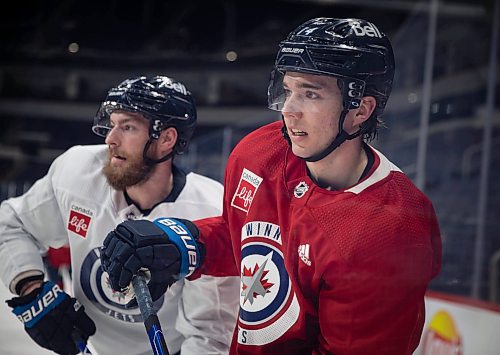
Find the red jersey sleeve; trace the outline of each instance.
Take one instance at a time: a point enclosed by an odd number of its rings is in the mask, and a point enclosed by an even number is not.
[[[364,223],[349,228],[355,232],[350,239],[337,238],[332,248],[339,251],[339,257],[329,259],[327,254],[322,255],[324,260],[328,260],[323,270],[322,283],[319,292],[318,312],[320,333],[319,338],[320,350],[328,353],[356,355],[361,354],[389,354],[393,355],[412,354],[419,343],[425,319],[424,296],[430,280],[439,272],[441,263],[441,247],[439,227],[431,204],[425,197],[419,198],[420,194],[413,192],[414,203],[407,203],[405,209],[393,208],[400,205],[375,204],[368,208],[360,207]],[[408,190],[407,194],[402,194],[406,200],[413,190]]]
[[[206,253],[202,266],[191,278],[195,278],[202,274],[214,276],[237,276],[239,275],[237,270],[232,248],[229,230],[226,222],[223,216],[201,219],[195,222],[200,231],[200,241],[205,245]]]
[[[418,345],[424,321],[424,296],[427,284],[432,272],[432,251],[426,246],[388,251],[386,258],[374,257],[368,258],[358,265],[352,265],[357,271],[353,273],[349,264],[329,265],[338,271],[324,276],[324,284],[320,292],[319,297],[320,349],[328,353],[356,355],[373,353],[398,355],[411,354]],[[417,269],[413,266],[422,265]]]

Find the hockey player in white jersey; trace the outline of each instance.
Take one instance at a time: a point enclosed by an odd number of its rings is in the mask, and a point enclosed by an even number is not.
[[[221,214],[223,189],[220,183],[195,173],[185,173],[172,163],[173,157],[185,151],[196,124],[196,108],[191,94],[183,84],[166,76],[130,78],[109,91],[94,120],[93,132],[105,137],[105,145],[75,146],[56,158],[46,175],[35,183],[24,195],[4,201],[0,208],[0,253],[2,281],[16,297],[8,301],[14,313],[24,324],[26,331],[40,346],[62,354],[76,354],[78,350],[73,340],[75,333],[88,342],[97,354],[145,354],[151,352],[149,343],[138,307],[128,304],[133,298],[133,291],[113,291],[100,265],[99,250],[107,233],[123,221],[131,219],[154,219],[165,215],[192,220]],[[155,304],[170,354],[197,354],[228,353],[237,314],[239,278],[204,278],[194,281],[178,281],[167,290],[155,286],[155,279],[150,280],[151,292],[161,296]],[[66,244],[70,245],[73,292],[71,297],[45,277],[41,254],[49,247],[58,248]]]

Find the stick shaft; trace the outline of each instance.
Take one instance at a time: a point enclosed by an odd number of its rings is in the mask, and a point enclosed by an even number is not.
[[[87,344],[83,339],[80,334],[78,330],[75,330],[72,334],[73,339],[77,347],[80,352],[80,354],[87,355],[92,355],[92,353],[88,347],[87,348]]]
[[[153,303],[147,284],[146,278],[143,272],[140,272],[133,278],[132,283],[136,297],[150,342],[154,355],[169,355],[168,350],[156,312],[153,307]]]

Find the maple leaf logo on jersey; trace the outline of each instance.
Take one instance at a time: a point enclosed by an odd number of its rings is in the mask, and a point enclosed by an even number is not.
[[[266,259],[261,265],[255,264],[255,267],[253,271],[251,269],[244,266],[241,279],[242,283],[242,290],[241,294],[244,298],[244,303],[248,300],[252,304],[257,296],[262,296],[263,298],[265,294],[270,292],[269,290],[274,284],[269,282],[266,278],[268,271],[264,269],[268,260]]]

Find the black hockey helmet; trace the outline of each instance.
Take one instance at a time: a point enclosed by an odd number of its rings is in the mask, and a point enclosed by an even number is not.
[[[158,139],[161,131],[169,127],[174,127],[178,133],[178,138],[173,150],[172,154],[181,154],[185,152],[197,124],[197,116],[194,98],[182,83],[165,76],[158,76],[150,77],[142,76],[136,78],[128,79],[109,90],[107,96],[97,112],[92,129],[95,134],[105,137],[111,128],[110,123],[110,116],[113,111],[120,110],[139,113],[150,121],[149,130],[150,138],[145,148],[144,155],[152,141]]]
[[[383,112],[392,88],[395,66],[394,56],[391,44],[387,36],[373,24],[365,20],[359,19],[316,18],[306,21],[291,32],[285,40],[280,43],[268,90],[268,98],[269,108],[281,111],[285,100],[285,94],[283,88],[283,77],[287,71],[333,76],[337,78],[342,94],[344,111],[339,120],[339,133],[342,137],[336,140],[333,148],[318,157],[311,157],[313,162],[323,158],[344,141],[366,133],[371,126],[362,127],[359,132],[349,135],[342,128],[344,119],[348,110],[359,107],[362,96],[373,96],[378,102],[370,120],[375,120]]]

